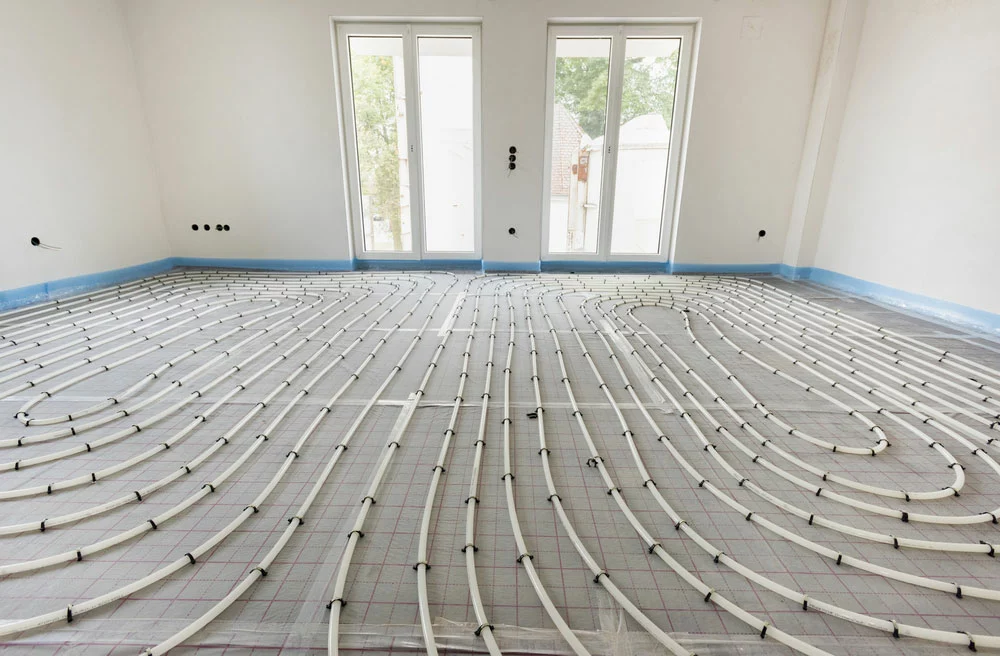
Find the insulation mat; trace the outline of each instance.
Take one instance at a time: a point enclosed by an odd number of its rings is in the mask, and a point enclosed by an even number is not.
[[[1000,344],[997,340],[809,284],[764,277],[625,275],[482,275],[427,272],[300,273],[185,269],[0,314],[0,646],[5,654],[291,654],[346,653],[635,654],[956,654],[1000,648],[999,585],[995,555],[1000,514]]]

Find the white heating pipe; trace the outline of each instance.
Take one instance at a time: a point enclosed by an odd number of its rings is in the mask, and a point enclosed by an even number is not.
[[[450,330],[445,333],[435,349],[418,388],[411,396],[411,400],[402,410],[375,472],[370,481],[368,491],[361,502],[361,509],[350,532],[335,580],[332,595],[327,607],[331,610],[328,627],[328,652],[334,655],[339,653],[339,626],[341,611],[346,604],[345,593],[349,571],[358,543],[364,536],[363,528],[369,511],[376,502],[376,495],[394,454],[401,446],[401,442],[433,372],[437,367],[437,362],[452,332]],[[424,321],[405,352],[355,421],[352,431],[358,426],[398,372],[421,339],[441,302],[439,299],[433,304]],[[414,564],[414,569],[427,568],[427,562]],[[455,283],[454,278],[441,295],[441,298]],[[434,649],[433,643],[428,643],[427,650]]]

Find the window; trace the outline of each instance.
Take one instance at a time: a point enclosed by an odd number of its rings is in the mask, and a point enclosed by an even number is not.
[[[547,231],[546,257],[551,259],[628,260],[666,260],[679,154],[677,134],[681,129],[693,29],[689,26],[620,26],[550,27],[549,109],[547,131],[547,186],[544,212]]]
[[[428,256],[472,259],[479,256],[480,189],[479,72],[479,27],[420,24],[341,24],[337,28],[349,165],[348,172],[358,256],[397,259],[420,259]]]

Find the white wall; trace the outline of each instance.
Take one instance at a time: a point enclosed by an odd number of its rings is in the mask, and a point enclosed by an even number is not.
[[[783,263],[793,267],[812,267],[828,198],[831,178],[863,27],[868,0],[831,0],[825,32],[823,49],[818,67],[810,115],[786,239]]]
[[[1000,99],[1000,3],[990,0],[878,0],[869,3],[815,258],[815,266],[873,282],[993,312],[1000,312],[1000,258],[996,257],[1000,236],[1000,121],[996,120]]]
[[[621,0],[610,5],[604,0],[378,0],[259,0],[123,0],[160,177],[164,216],[175,256],[340,259],[350,258],[329,24],[330,16],[413,16],[474,18],[483,24],[484,259],[490,261],[538,261],[542,196],[547,19],[602,16],[612,10],[619,16],[650,17],[702,16],[704,23],[676,261],[684,263],[765,263],[780,262],[829,0],[730,0],[710,3],[697,0]],[[763,18],[763,39],[740,40],[743,16]],[[230,233],[191,232],[190,223],[231,223]],[[507,147],[518,146],[518,170],[507,176]],[[769,231],[766,240],[756,240],[760,227]],[[507,235],[509,225],[517,228],[517,237]]]
[[[126,30],[118,5],[112,0],[0,0],[0,267],[0,289],[10,289],[41,282],[139,264],[167,257],[170,253],[163,226],[147,128],[144,119]],[[30,246],[31,235],[63,248],[59,252]]]

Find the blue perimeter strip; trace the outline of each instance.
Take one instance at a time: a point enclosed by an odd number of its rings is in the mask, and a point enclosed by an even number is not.
[[[0,291],[0,310],[7,310],[55,298],[79,293],[92,289],[103,287],[159,274],[174,268],[175,264],[171,257],[155,261],[108,271],[71,277],[9,290]]]
[[[552,271],[642,273],[771,274],[792,280],[806,280],[987,332],[1000,334],[1000,315],[951,302],[901,290],[824,269],[812,267],[795,267],[784,264],[702,264],[639,262],[547,261],[509,262],[470,260],[308,260],[174,257],[114,270],[72,277],[0,292],[0,310],[7,310],[43,301],[159,274],[178,267],[232,268],[289,271],[414,270],[444,269],[449,270],[529,272]]]
[[[668,272],[676,274],[698,273],[711,274],[768,274],[775,275],[779,274],[781,265],[775,264],[700,264],[678,263],[668,263]]]
[[[540,271],[540,262],[536,261],[518,262],[486,261],[482,261],[482,270],[485,272],[521,272],[536,273]]]
[[[354,269],[354,260],[313,260],[279,259],[218,258],[182,257],[175,257],[171,259],[173,266],[219,268],[253,269],[277,271],[350,271]]]
[[[960,304],[906,291],[828,270],[814,267],[792,267],[788,265],[780,265],[780,276],[794,280],[806,280],[923,314],[989,333],[1000,334],[1000,315]]]
[[[668,272],[668,263],[663,262],[635,261],[589,261],[567,260],[562,261],[550,260],[540,262],[540,270],[546,272],[601,273],[605,272],[612,273],[655,273],[664,274]]]
[[[355,270],[449,270],[482,271],[482,260],[435,259],[413,260],[403,260],[355,259],[354,264]]]

